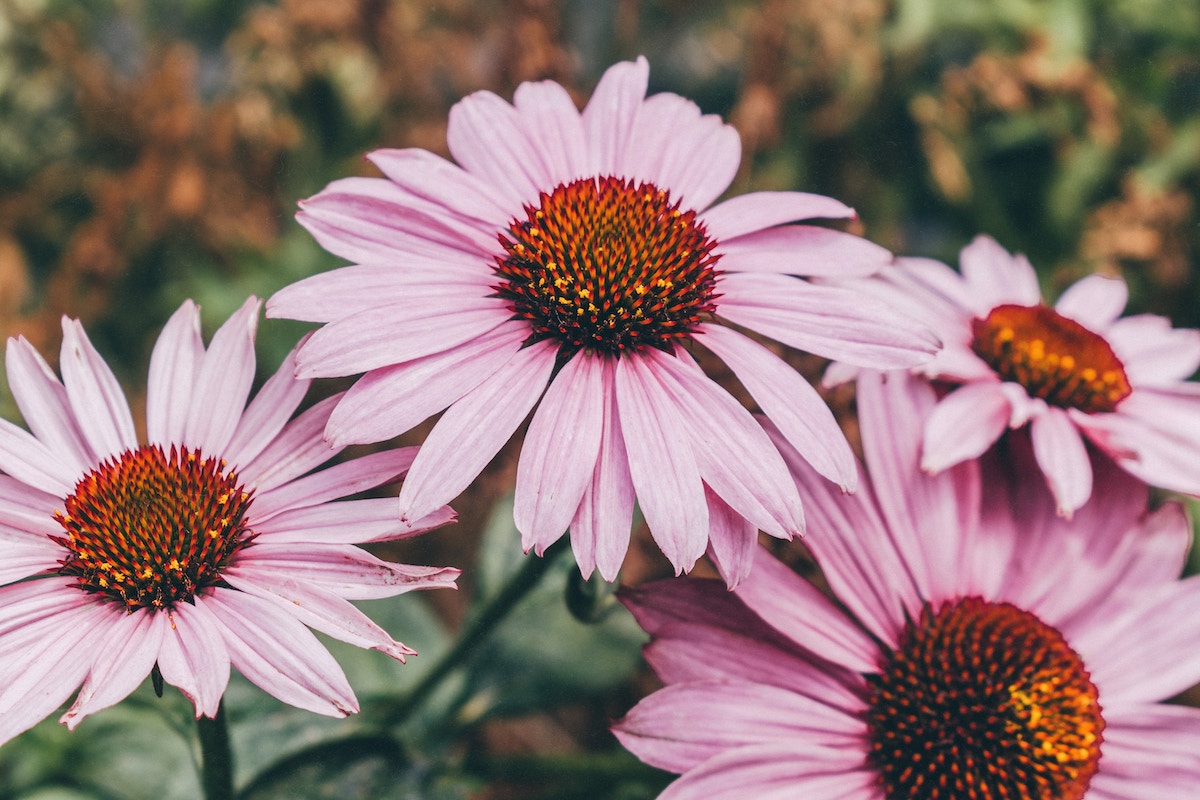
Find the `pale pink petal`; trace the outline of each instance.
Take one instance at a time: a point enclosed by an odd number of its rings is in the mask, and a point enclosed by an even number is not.
[[[843,711],[790,691],[753,682],[728,680],[695,682],[669,686],[645,698],[614,726],[613,732],[623,745],[652,766],[681,774],[726,750],[742,746],[783,741],[819,742],[825,746],[860,749],[867,732],[865,723]]]
[[[252,505],[252,518],[260,523],[279,511],[296,508],[310,507],[358,493],[398,479],[409,469],[417,451],[416,446],[382,451],[344,462],[269,490],[257,494]]]
[[[857,469],[852,451],[830,409],[811,385],[792,368],[764,347],[743,335],[723,326],[706,324],[700,327],[701,343],[722,359],[784,436],[818,472],[851,492],[857,484]]]
[[[1200,783],[1200,710],[1181,706],[1154,705],[1138,706],[1113,713],[1106,707],[1103,712],[1106,719],[1100,769],[1091,785],[1122,800],[1192,800]]]
[[[248,581],[265,575],[269,580],[282,575],[312,584],[349,600],[391,597],[414,590],[439,587],[453,588],[460,571],[453,568],[416,566],[381,560],[359,547],[347,544],[334,544],[322,541],[297,547],[295,542],[278,543],[277,538],[267,541],[259,540],[254,547],[243,550],[230,569]]]
[[[489,183],[480,179],[456,165],[434,154],[419,148],[379,149],[367,154],[367,158],[388,178],[402,187],[432,203],[441,203],[446,196],[454,197],[454,211],[500,228],[508,222],[516,209],[508,209],[496,203]]]
[[[297,346],[284,359],[277,371],[267,380],[246,408],[232,437],[225,449],[225,458],[231,464],[238,466],[252,462],[278,435],[302,401],[310,385],[311,380],[298,380],[294,377]]]
[[[437,304],[399,316],[391,306],[371,308],[347,318],[332,322],[315,331],[298,351],[296,377],[340,377],[404,362],[444,351],[487,334],[512,316],[505,301],[499,298],[475,297],[467,295],[454,304]]]
[[[703,212],[700,217],[707,229],[709,236],[722,243],[740,236],[794,221],[820,218],[833,219],[852,218],[856,216],[854,210],[837,200],[826,196],[801,192],[773,192],[765,191],[735,196]]]
[[[615,581],[628,547],[635,501],[635,495],[619,416],[617,412],[615,381],[615,359],[604,359],[602,363],[601,385],[598,392],[603,405],[603,427],[600,444],[590,485],[586,488],[570,527],[572,548],[582,573],[589,576],[596,567],[606,581]]]
[[[58,497],[64,497],[72,493],[76,482],[82,475],[75,471],[54,452],[29,433],[4,419],[0,419],[0,470],[17,479],[42,491]]]
[[[64,317],[62,323],[64,335],[60,359],[60,365],[68,397],[82,433],[96,457],[107,458],[137,447],[137,438],[128,404],[115,377],[107,365],[91,344],[79,322]]]
[[[129,614],[113,605],[104,607],[108,617],[98,625],[100,632],[94,649],[99,653],[73,704],[59,720],[72,730],[87,716],[118,703],[134,691],[150,672],[157,660],[168,623],[167,614],[157,611],[142,610]]]
[[[548,342],[539,342],[519,351],[512,359],[469,393],[450,406],[426,438],[404,482],[399,496],[400,516],[402,520],[414,520],[424,516],[455,497],[473,481],[514,432],[537,401],[548,382],[555,364],[556,348]]]
[[[253,506],[248,516],[249,526],[266,542],[359,543],[404,538],[417,532],[416,528],[401,520],[396,512],[395,500],[391,498],[369,498],[324,503],[315,506],[278,511],[261,522],[254,517]]]
[[[1094,274],[1085,277],[1074,283],[1066,289],[1053,307],[1058,313],[1075,321],[1094,332],[1101,333],[1120,316],[1128,300],[1128,287],[1122,278]]]
[[[766,434],[746,409],[698,369],[688,369],[680,359],[648,348],[642,358],[678,411],[678,417],[690,431],[691,447],[702,478],[723,500],[762,530],[776,537],[787,538],[803,532],[803,517],[799,495],[782,459]]]
[[[530,140],[522,117],[513,107],[496,95],[487,91],[478,91],[459,101],[450,111],[446,139],[451,156],[468,172],[485,180],[491,191],[503,198],[503,207],[519,210],[522,204],[536,204],[540,192],[553,189],[557,181],[539,154],[540,142]]]
[[[38,574],[57,570],[64,556],[63,548],[48,538],[42,540],[16,541],[0,540],[0,585],[17,582]],[[0,531],[4,531],[7,526],[0,521]]]
[[[777,273],[842,279],[857,278],[875,274],[892,262],[893,256],[889,251],[861,237],[826,228],[803,225],[787,225],[754,232],[720,242],[719,249],[721,256],[718,267],[721,271]]]
[[[205,353],[201,335],[199,308],[190,300],[186,300],[170,318],[159,335],[151,356],[146,394],[146,415],[147,437],[150,443],[166,447],[183,442],[188,415],[193,402],[196,380]]]
[[[215,717],[230,676],[230,658],[217,622],[208,605],[207,598],[196,597],[192,604],[180,603],[167,613],[169,624],[164,634],[158,659],[158,665],[165,682],[178,688],[194,705],[196,718],[202,716]]]
[[[345,178],[333,182],[318,194],[302,202],[296,218],[327,251],[359,264],[402,264],[410,256],[445,257],[451,260],[460,260],[464,257],[486,259],[489,254],[500,250],[491,228],[463,217],[440,202],[425,202],[388,180],[371,178]]]
[[[707,502],[710,528],[708,555],[729,588],[734,590],[750,572],[758,543],[756,527],[735,511],[707,486],[705,486],[705,498]]]
[[[464,396],[506,364],[518,351],[530,332],[523,322],[505,322],[488,332],[440,352],[369,372],[354,384],[331,414],[326,434],[331,444],[337,446],[384,441],[406,431]]]
[[[1071,418],[1090,440],[1116,460],[1126,470],[1140,479],[1159,487],[1192,494],[1200,494],[1200,461],[1195,455],[1200,448],[1200,398],[1184,390],[1192,384],[1182,384],[1172,389],[1140,388],[1124,399],[1115,414],[1088,414],[1073,412]]]
[[[272,603],[282,612],[312,628],[336,639],[361,648],[377,650],[403,663],[408,655],[415,655],[415,651],[397,641],[348,601],[336,595],[283,573],[230,568],[222,576],[236,589]]]
[[[524,439],[517,470],[514,504],[514,518],[525,552],[534,548],[539,555],[565,532],[575,515],[584,492],[592,482],[601,443],[605,406],[603,373],[606,368],[602,358],[581,350],[561,368],[550,384],[533,416]]]
[[[757,559],[753,571],[735,590],[736,596],[769,625],[795,642],[833,663],[861,673],[869,673],[878,670],[879,649],[871,638],[810,583],[792,572],[783,564],[765,554]]]
[[[1035,455],[1057,502],[1059,514],[1069,517],[1087,501],[1092,491],[1092,472],[1088,453],[1079,432],[1065,411],[1052,407],[1043,414],[1036,416],[1031,423],[1031,436]]]
[[[1134,385],[1167,385],[1189,378],[1200,366],[1200,329],[1173,329],[1168,319],[1155,315],[1144,314],[1118,319],[1103,333],[1124,365],[1127,376]]]
[[[625,443],[630,474],[642,512],[653,537],[678,573],[688,571],[705,550],[708,530],[707,508],[705,504],[700,469],[690,441],[694,432],[679,418],[679,410],[656,379],[652,365],[643,356],[630,354],[618,360],[616,373],[617,410]]]
[[[27,340],[22,337],[17,339],[9,339],[6,354],[8,386],[26,424],[37,439],[57,455],[63,472],[82,474],[96,460],[77,425],[64,387],[44,360]]]
[[[649,66],[645,58],[639,57],[636,62],[620,62],[608,68],[597,85],[582,115],[585,132],[588,137],[590,173],[598,175],[619,175],[630,147],[636,146],[631,137],[636,117],[644,100],[648,82]]]
[[[969,384],[958,388],[941,400],[929,415],[925,423],[923,444],[921,450],[921,469],[935,473],[982,454],[1002,435],[1010,419],[1010,404],[999,383],[988,382]]]
[[[198,374],[182,443],[209,453],[223,453],[240,421],[255,375],[255,359],[254,344],[261,301],[252,296],[215,332]]]
[[[726,273],[717,281],[717,291],[720,295],[717,312],[720,316],[784,343],[813,353],[863,366],[890,369],[918,366],[939,349],[940,341],[923,326],[879,301],[848,289],[813,284],[793,277],[771,274]]]
[[[659,187],[670,191],[672,199],[679,201],[683,210],[697,210],[705,208],[727,188],[735,176],[740,165],[741,147],[737,131],[714,115],[702,115],[695,104],[677,95],[665,93],[649,97],[638,110],[628,146],[620,163],[621,173],[627,177],[650,181]]]
[[[1011,255],[993,239],[980,234],[960,252],[960,267],[973,299],[973,309],[983,317],[990,309],[1003,304],[1013,304],[1032,306],[1041,303],[1041,293],[1036,273],[1025,257]]]
[[[337,453],[323,438],[323,431],[333,408],[341,398],[340,393],[318,402],[287,424],[277,437],[250,462],[241,466],[238,472],[243,481],[251,488],[264,492],[295,479],[331,459]]]
[[[328,716],[343,717],[358,710],[358,704],[341,668],[325,648],[304,625],[269,601],[238,592],[217,589],[206,599],[232,663],[246,678],[269,694],[290,705]]]
[[[745,800],[749,797],[760,800],[884,800],[877,773],[865,766],[865,743],[855,747],[840,746],[836,741],[827,744],[807,737],[789,739],[727,750],[688,772],[659,795],[659,800]]]
[[[542,163],[544,174],[550,177],[548,183],[538,188],[549,193],[556,185],[567,183],[588,174],[588,155],[586,138],[580,114],[570,96],[563,87],[552,81],[522,83],[515,91],[513,103],[519,115],[519,121]]]
[[[49,535],[59,535],[62,531],[61,526],[52,517],[54,510],[62,510],[62,496],[48,493],[7,475],[0,475],[0,524],[9,529],[33,534],[33,539],[40,541]]]

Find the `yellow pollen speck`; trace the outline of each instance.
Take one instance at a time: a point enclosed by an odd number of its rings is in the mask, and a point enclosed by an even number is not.
[[[1070,370],[1074,369],[1076,362],[1074,358],[1070,355],[1065,355],[1061,357],[1060,362],[1061,367],[1066,370]]]
[[[1094,382],[1097,376],[1097,371],[1093,368],[1088,367],[1080,371],[1080,377],[1087,382]]]
[[[639,295],[644,295],[647,290],[645,286],[640,283],[636,283],[634,287],[635,293]]]
[[[1013,328],[1009,327],[1004,327],[997,332],[996,337],[998,341],[1003,343],[1012,341],[1015,337],[1015,332]]]
[[[563,289],[571,283],[571,279],[564,277],[559,277],[554,280],[555,286],[559,289]]]
[[[592,295],[591,290],[587,288],[579,289],[578,296],[582,299],[589,299]]]
[[[181,565],[178,559],[172,556],[168,564],[168,568],[172,571],[181,571]]]
[[[154,572],[152,568],[148,566],[144,566],[139,576],[144,579],[148,579],[154,575]]]

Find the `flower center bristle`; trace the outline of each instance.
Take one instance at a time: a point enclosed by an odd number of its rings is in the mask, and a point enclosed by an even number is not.
[[[539,208],[526,207],[526,220],[515,220],[499,239],[507,254],[497,260],[495,272],[504,281],[495,287],[497,295],[509,301],[516,318],[527,319],[533,330],[530,340],[556,339],[567,355],[584,348],[615,354],[648,346],[669,349],[670,341],[689,336],[704,316],[715,309],[714,241],[707,236],[694,211],[682,211],[663,189],[614,177],[580,179],[542,194]]]
[[[1104,723],[1096,690],[1081,660],[1058,633],[1035,616],[1008,603],[995,603],[972,597],[945,603],[936,612],[927,604],[918,623],[909,623],[896,650],[885,657],[878,675],[869,676],[870,696],[867,716],[871,742],[870,763],[878,772],[886,800],[1080,800],[1098,767]]]
[[[1123,365],[1105,339],[1044,305],[1028,306],[1006,304],[994,308],[986,319],[975,319],[972,324],[974,337],[971,349],[1004,380],[1021,384],[1030,394],[1058,407],[1078,409],[1089,413],[1110,412],[1132,391]]]
[[[179,601],[190,601],[199,590],[216,584],[234,553],[252,538],[243,520],[252,499],[222,461],[202,457],[198,452],[172,446],[169,456],[158,446],[144,446],[103,463],[82,478],[55,517],[67,535],[53,538],[70,551],[58,573],[77,577],[79,588],[122,602],[130,612],[141,607],[168,608]]]

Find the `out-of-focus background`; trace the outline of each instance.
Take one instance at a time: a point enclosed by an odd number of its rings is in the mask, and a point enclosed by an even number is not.
[[[549,78],[567,85],[581,105],[608,64],[644,53],[651,61],[651,91],[675,91],[733,122],[743,139],[744,165],[732,190],[799,189],[832,195],[859,209],[855,230],[895,251],[949,261],[976,233],[985,232],[1034,261],[1050,294],[1089,271],[1122,274],[1132,287],[1131,310],[1165,313],[1179,326],[1200,326],[1200,4],[1162,0],[482,0],[0,0],[0,335],[28,337],[54,363],[64,314],[80,318],[139,405],[148,355],[162,322],[189,296],[201,304],[208,332],[253,293],[264,298],[287,283],[342,263],[320,250],[291,217],[298,201],[337,177],[374,173],[362,154],[376,147],[422,147],[444,155],[447,111],[463,95],[486,88],[508,98],[521,81]],[[245,797],[430,798],[652,798],[667,779],[621,753],[605,728],[655,685],[639,662],[640,634],[620,610],[588,625],[563,610],[564,586],[579,595],[568,556],[455,678],[403,722],[369,712],[415,681],[453,639],[453,633],[522,563],[508,507],[516,448],[511,446],[456,504],[462,522],[404,547],[397,558],[464,567],[463,589],[372,605],[372,613],[423,656],[401,668],[379,655],[338,649],[367,714],[342,724],[312,719],[236,682],[228,698]],[[143,692],[67,734],[51,721],[0,750],[0,799],[187,798],[196,795],[187,707]],[[259,327],[260,378],[274,369],[306,327],[268,320]],[[635,541],[624,579],[636,581],[665,573],[650,547]],[[0,415],[20,419],[0,380]],[[418,443],[428,424],[400,441]],[[332,735],[332,746],[304,749]]]

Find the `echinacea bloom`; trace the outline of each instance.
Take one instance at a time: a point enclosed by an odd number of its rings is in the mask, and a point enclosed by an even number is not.
[[[416,588],[453,587],[459,570],[386,563],[354,545],[410,535],[453,520],[446,507],[407,527],[395,518],[393,498],[337,500],[397,479],[411,463],[415,448],[379,452],[319,470],[334,454],[321,434],[336,397],[319,402],[292,419],[310,383],[295,379],[292,355],[247,405],[255,370],[254,341],[260,302],[252,297],[217,331],[206,351],[200,336],[198,309],[189,300],[169,320],[153,349],[146,398],[146,443],[139,444],[129,407],[113,375],[76,321],[64,319],[60,381],[27,340],[9,339],[6,364],[10,388],[31,432],[0,419],[0,540],[0,743],[46,717],[80,689],[61,721],[72,728],[86,716],[121,701],[154,670],[193,702],[197,716],[215,716],[232,667],[286,704],[337,717],[357,710],[356,698],[336,661],[309,629],[402,660],[412,653],[348,601],[393,596]]]
[[[886,385],[873,373],[858,384],[867,479],[854,497],[833,491],[792,452],[786,455],[809,499],[810,545],[839,604],[764,552],[735,592],[718,581],[685,578],[659,582],[626,592],[623,599],[652,638],[645,655],[666,686],[637,705],[614,729],[623,744],[651,765],[682,774],[660,798],[898,800],[1188,800],[1200,785],[1200,710],[1161,702],[1200,681],[1199,577],[1178,581],[1190,539],[1190,525],[1177,503],[1147,514],[1147,489],[1108,462],[1097,462],[1097,496],[1070,521],[1061,518],[1041,481],[1006,484],[971,461],[931,477],[918,469],[919,424],[934,402],[933,389],[914,377],[893,374]]]
[[[1036,273],[1025,257],[1011,255],[992,239],[981,235],[960,253],[961,275],[947,266],[928,259],[897,259],[897,268],[863,282],[928,323],[941,335],[945,349],[919,369],[922,374],[953,386],[930,417],[925,432],[921,465],[934,472],[984,453],[1007,429],[1028,427],[1037,462],[1057,500],[1061,513],[1070,515],[1092,495],[1092,474],[1085,442],[1090,442],[1136,477],[1158,487],[1200,495],[1200,385],[1186,380],[1200,367],[1200,330],[1172,328],[1167,319],[1149,314],[1121,317],[1129,293],[1121,278],[1091,275],[1070,286],[1052,307],[1043,302]],[[832,380],[848,376],[852,371],[835,367]]]
[[[399,497],[402,518],[417,518],[456,496],[476,477],[536,405],[521,451],[516,479],[515,516],[525,549],[540,553],[569,529],[579,568],[613,580],[625,556],[636,497],[652,534],[678,572],[689,569],[711,541],[717,553],[745,549],[757,529],[785,538],[803,529],[801,502],[778,453],[748,411],[705,375],[685,353],[697,342],[725,361],[766,415],[822,474],[849,489],[855,482],[852,452],[819,394],[773,352],[727,324],[733,323],[790,346],[868,366],[898,368],[918,364],[938,347],[932,334],[879,301],[795,276],[854,277],[873,274],[891,261],[889,252],[859,237],[793,220],[852,217],[852,209],[828,197],[796,192],[756,192],[713,205],[739,169],[740,142],[734,129],[673,93],[646,97],[649,66],[641,59],[609,68],[582,113],[556,82],[524,83],[510,105],[489,91],[470,95],[450,111],[447,142],[457,165],[422,150],[379,150],[368,157],[387,177],[341,179],[303,203],[298,219],[328,251],[357,263],[286,287],[268,301],[267,315],[325,323],[298,351],[298,375],[324,377],[364,374],[331,415],[326,434],[334,444],[386,441],[445,408],[412,466]]]

